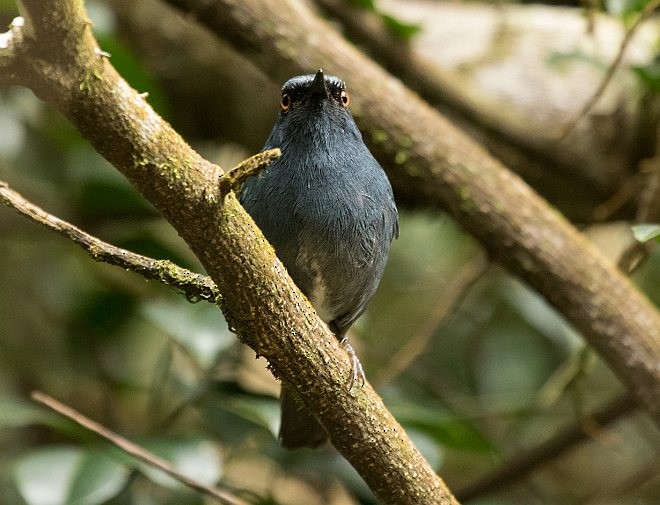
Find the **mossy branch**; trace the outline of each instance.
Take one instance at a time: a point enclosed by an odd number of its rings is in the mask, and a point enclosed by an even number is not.
[[[115,246],[86,233],[75,226],[47,212],[27,200],[8,186],[6,182],[0,180],[0,202],[13,209],[20,214],[68,238],[81,247],[95,260],[117,266],[140,275],[149,280],[156,280],[181,292],[191,301],[205,300],[214,303],[219,299],[220,294],[215,284],[209,277],[190,271],[175,264],[168,260],[159,260],[147,257]]]

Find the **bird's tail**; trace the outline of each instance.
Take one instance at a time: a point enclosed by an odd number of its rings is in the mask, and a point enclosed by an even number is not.
[[[282,446],[287,449],[295,449],[304,447],[315,448],[327,442],[328,436],[324,428],[304,405],[293,388],[282,382],[280,401],[281,407],[281,422],[279,434],[279,439]]]

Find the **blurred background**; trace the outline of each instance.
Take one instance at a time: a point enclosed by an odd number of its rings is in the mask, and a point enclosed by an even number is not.
[[[94,262],[74,244],[3,207],[0,211],[0,505],[110,504],[115,505],[198,504],[210,502],[29,401],[30,390],[40,389],[171,461],[184,472],[207,483],[219,483],[256,504],[374,504],[375,500],[358,475],[333,448],[285,452],[277,444],[279,386],[252,351],[238,343],[214,305],[191,302],[168,288],[115,267]],[[352,338],[370,381],[431,463],[463,503],[486,505],[535,504],[656,504],[660,502],[660,435],[650,419],[630,402],[620,382],[574,330],[537,294],[489,260],[485,251],[447,215],[421,208],[408,200],[401,203],[401,236],[394,244],[385,277],[366,314],[354,326]],[[659,157],[660,23],[656,17],[639,26],[607,91],[558,148],[555,133],[590,99],[618,52],[625,33],[649,4],[648,0],[564,1],[547,4],[361,0],[313,2],[315,8],[374,58],[399,75],[522,176],[578,226],[615,262],[635,251],[631,277],[655,304],[660,304],[660,250],[635,246],[631,225],[642,222],[660,222]],[[260,149],[277,116],[280,86],[191,19],[158,0],[86,0],[96,36],[118,71],[203,155],[227,169]],[[203,272],[198,262],[169,225],[64,119],[23,88],[0,89],[0,179],[44,209],[115,245]],[[18,12],[13,0],[0,0],[0,25],[7,26]],[[425,93],[418,77],[432,68],[440,94]],[[412,54],[420,65],[409,69],[396,58]]]

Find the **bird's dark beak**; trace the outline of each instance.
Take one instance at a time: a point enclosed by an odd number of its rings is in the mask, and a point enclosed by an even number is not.
[[[329,93],[324,76],[322,69],[319,69],[315,76],[314,80],[310,88],[309,93],[309,97],[329,98]]]

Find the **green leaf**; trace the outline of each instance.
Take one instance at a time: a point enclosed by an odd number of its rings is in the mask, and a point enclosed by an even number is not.
[[[117,495],[124,489],[129,477],[129,470],[123,464],[100,451],[90,451],[84,455],[78,466],[77,472],[70,488],[68,503],[79,505],[95,505],[104,503]]]
[[[605,0],[605,10],[611,14],[616,16],[623,17],[633,13],[641,12],[650,0]]]
[[[229,330],[218,309],[214,306],[206,304],[191,304],[182,299],[172,301],[157,301],[146,303],[142,308],[142,313],[154,324],[187,349],[203,368],[208,368],[214,364],[220,352],[227,348],[235,342],[235,337]]]
[[[407,41],[416,35],[421,31],[421,25],[416,23],[407,23],[397,19],[390,15],[382,13],[380,15],[386,26],[394,35],[403,40]]]
[[[565,70],[569,65],[579,63],[585,63],[590,65],[595,68],[603,70],[606,68],[606,64],[599,58],[585,52],[579,49],[565,52],[556,51],[554,52],[547,58],[547,64],[552,67],[558,70]]]
[[[425,434],[433,439],[440,445],[475,452],[493,452],[493,446],[469,421],[458,419],[441,410],[406,402],[402,402],[391,405],[392,414],[406,427],[411,427]]]
[[[99,451],[88,452],[76,447],[58,446],[38,449],[29,453],[16,462],[14,469],[14,479],[19,492],[28,505],[95,505],[104,503],[118,494],[125,487],[129,474],[125,466]]]
[[[376,8],[374,0],[349,0],[349,4],[350,3],[364,9],[371,11],[376,11]]]
[[[37,424],[53,424],[60,419],[59,416],[50,413],[41,408],[13,398],[0,398],[0,428],[19,428]]]
[[[272,399],[262,399],[251,397],[244,396],[240,397],[230,397],[225,400],[225,410],[257,425],[268,429],[276,439],[279,428],[279,424],[280,410],[277,402]]]
[[[644,85],[646,87],[650,90],[656,93],[660,93],[660,60],[658,59],[646,66],[631,67],[633,71]]]
[[[66,505],[70,489],[79,465],[83,458],[82,449],[71,447],[52,447],[33,451],[20,459],[14,467],[14,480],[21,495],[28,505]]]
[[[652,239],[660,243],[660,224],[640,224],[632,227],[632,232],[636,240],[642,243],[644,243]]]
[[[151,440],[143,442],[143,446],[168,462],[179,472],[206,485],[214,485],[221,477],[223,473],[223,466],[219,451],[214,443],[208,440],[195,439],[167,440]],[[154,482],[165,487],[175,489],[183,487],[181,483],[159,470],[139,462],[139,467],[143,474]]]

